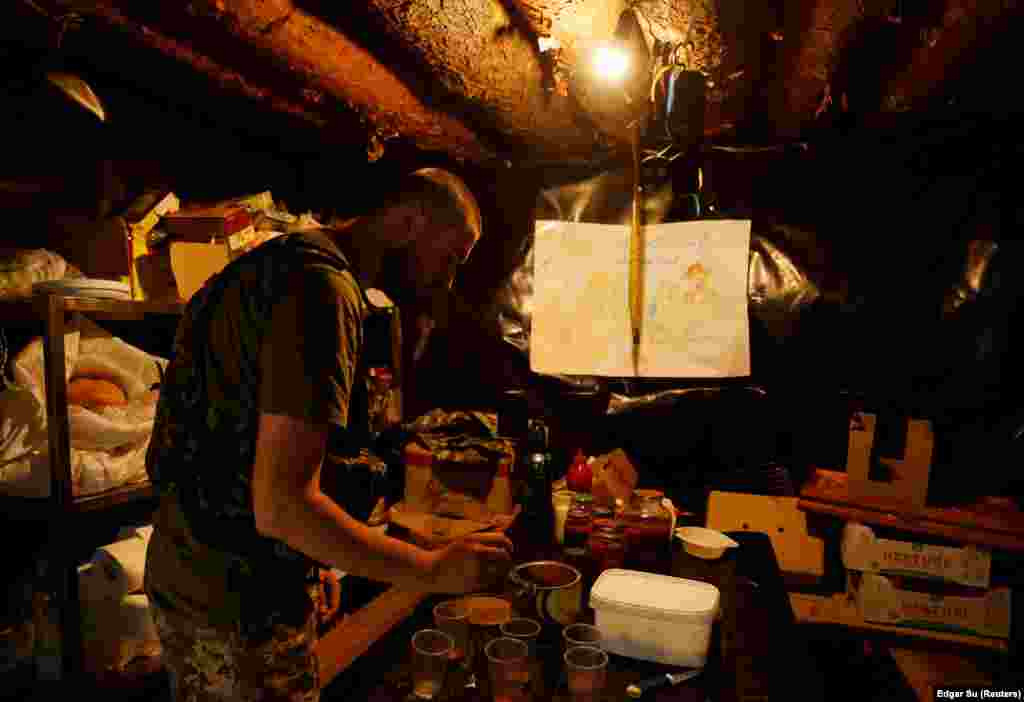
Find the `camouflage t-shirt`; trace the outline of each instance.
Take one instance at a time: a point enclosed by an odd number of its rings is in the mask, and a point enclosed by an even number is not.
[[[177,331],[173,358],[164,376],[146,463],[149,476],[161,496],[162,507],[155,520],[154,539],[162,542],[147,562],[147,586],[162,607],[185,611],[195,618],[217,619],[259,629],[282,617],[296,620],[308,614],[309,604],[304,584],[316,564],[284,543],[257,533],[251,497],[251,483],[259,413],[281,414],[332,426],[331,449],[337,453],[341,443],[355,453],[368,439],[366,388],[360,381],[360,353],[367,302],[338,247],[324,232],[303,232],[277,238],[232,262],[191,298]]]

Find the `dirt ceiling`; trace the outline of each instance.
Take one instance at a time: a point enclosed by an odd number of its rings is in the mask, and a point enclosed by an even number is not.
[[[19,0],[0,11],[5,46],[53,48],[59,38],[63,50],[145,91],[225,95],[283,124],[300,124],[326,141],[364,149],[370,161],[381,156],[392,139],[473,163],[586,161],[628,145],[624,122],[596,115],[577,90],[581,51],[593,40],[611,38],[622,10],[635,9],[648,50],[657,42],[679,48],[675,55],[689,68],[702,73],[707,87],[703,137],[721,142],[774,143],[805,139],[843,121],[874,130],[925,108],[994,45],[1011,46],[1020,23],[1019,0],[635,0],[366,0],[338,3],[315,0],[196,0],[186,3],[144,3],[125,0]],[[540,40],[557,40],[561,51],[542,51]]]

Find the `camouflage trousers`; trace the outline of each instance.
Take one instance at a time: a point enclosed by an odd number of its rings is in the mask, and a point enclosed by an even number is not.
[[[318,702],[320,695],[319,669],[314,649],[316,641],[316,617],[311,617],[305,627],[296,628],[279,624],[274,627],[272,636],[266,642],[254,643],[237,633],[201,626],[184,617],[158,607],[154,604],[152,608],[153,618],[163,649],[163,662],[170,676],[173,702]]]

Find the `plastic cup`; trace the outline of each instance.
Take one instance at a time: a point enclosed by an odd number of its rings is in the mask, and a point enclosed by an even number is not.
[[[602,696],[606,683],[609,658],[606,652],[595,646],[573,646],[564,653],[564,659],[570,695],[573,702],[597,702]]]
[[[503,636],[523,640],[528,646],[531,657],[536,655],[536,644],[542,630],[541,624],[537,620],[526,618],[514,618],[500,625],[500,631]]]
[[[463,665],[467,664],[470,631],[469,614],[469,608],[464,600],[454,599],[441,602],[435,606],[433,610],[434,620],[436,628],[448,634],[454,641],[454,647],[450,655],[450,659]]]
[[[521,640],[509,637],[500,637],[489,642],[485,648],[492,694],[494,702],[528,702],[531,698],[531,670],[528,644]]]
[[[443,688],[445,674],[449,663],[449,657],[455,646],[453,638],[446,633],[436,629],[423,629],[415,633],[412,638],[413,657],[412,664],[413,696],[417,699],[431,700],[439,697]]]
[[[571,491],[563,490],[552,493],[552,504],[555,518],[554,525],[554,538],[559,545],[564,544],[565,528],[566,519],[573,500],[573,494]]]
[[[603,647],[603,636],[601,630],[595,626],[584,623],[574,623],[563,628],[563,649],[565,650],[577,646],[582,646]]]
[[[528,618],[514,618],[500,625],[500,632],[504,636],[521,640],[527,644],[530,663],[531,678],[534,694],[541,700],[543,676],[542,660],[538,653],[538,643],[542,630],[542,625],[536,620]]]

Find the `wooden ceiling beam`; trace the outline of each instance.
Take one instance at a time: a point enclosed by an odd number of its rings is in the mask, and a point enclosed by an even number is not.
[[[124,33],[135,43],[186,64],[227,93],[234,94],[263,103],[275,112],[297,118],[317,128],[323,129],[329,126],[330,118],[314,100],[300,102],[280,95],[271,88],[255,82],[251,76],[247,76],[216,61],[187,44],[130,19],[113,6],[94,5],[92,10],[94,18],[101,21],[107,27]]]
[[[999,33],[1011,15],[1019,17],[1022,6],[1021,0],[945,0],[941,18],[934,24],[914,27],[915,46],[907,64],[891,74],[886,82],[881,109],[882,113],[897,113],[911,111],[935,95],[945,81],[950,78],[958,65],[962,65],[989,41]]]
[[[127,0],[93,0],[86,4],[72,0],[42,0],[57,16],[66,11],[95,18],[129,32],[145,45],[193,67],[230,91],[267,102],[277,110],[323,124],[322,130],[337,126],[351,131],[354,114],[364,123],[369,154],[375,159],[386,141],[400,135],[423,151],[445,151],[454,158],[480,163],[492,161],[498,152],[458,119],[425,103],[405,82],[360,44],[289,0],[196,0],[183,7],[137,5]],[[250,46],[252,56],[240,57],[237,63],[209,58],[224,53],[217,40]],[[298,101],[270,87],[282,73],[294,83],[289,90],[302,96]],[[266,76],[251,68],[253,56],[276,65],[278,76]],[[185,24],[197,30],[187,36],[164,30],[165,17],[168,26]],[[145,14],[166,13],[151,21]]]
[[[798,138],[822,115],[830,109],[833,100],[839,100],[841,96],[832,94],[831,82],[844,48],[844,39],[862,15],[863,0],[810,0],[787,5],[782,38],[785,48],[787,68],[784,72],[783,85],[784,102],[775,121],[780,139]]]

